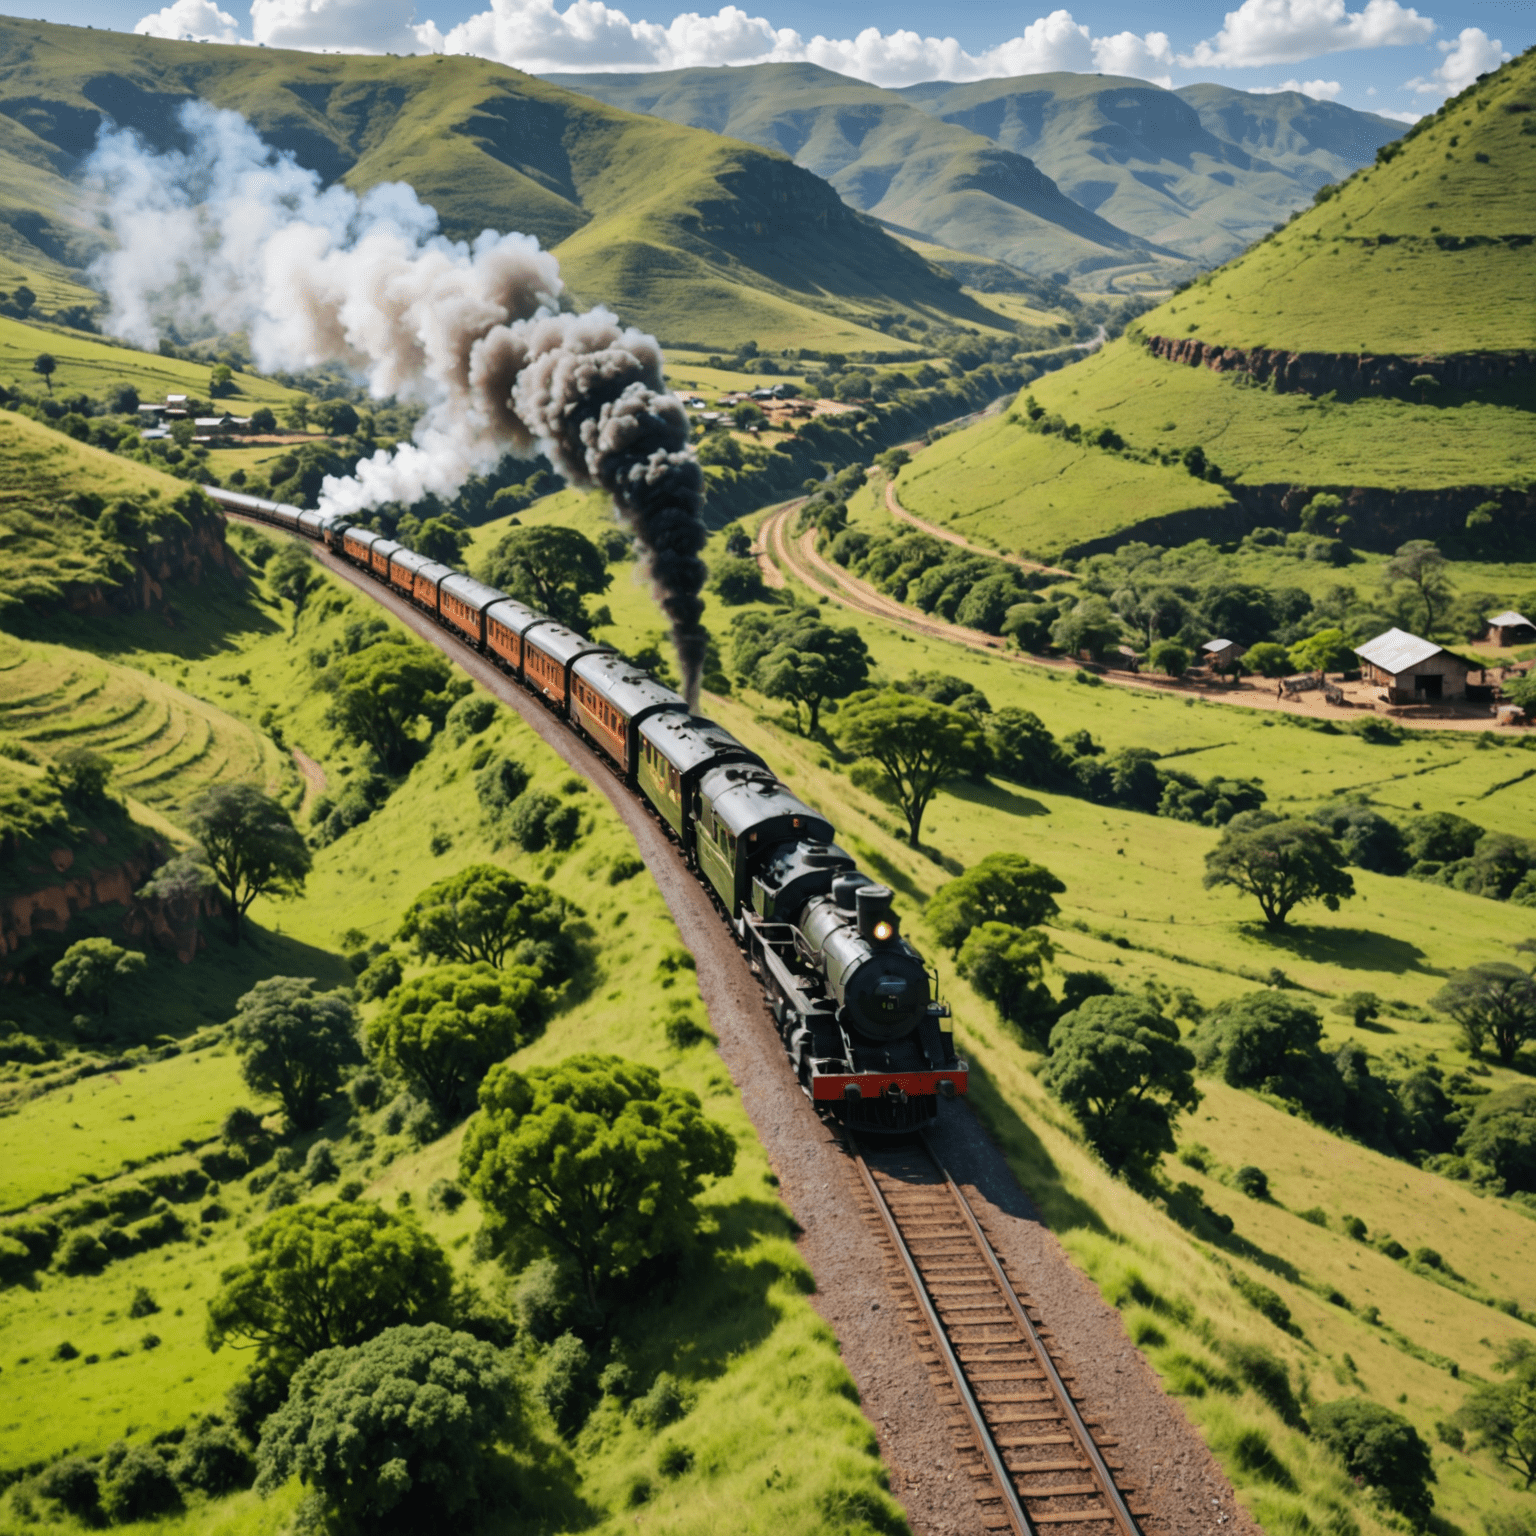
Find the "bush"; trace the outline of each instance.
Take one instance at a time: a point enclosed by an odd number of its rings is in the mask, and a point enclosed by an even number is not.
[[[58,1252],[56,1260],[57,1267],[65,1274],[74,1275],[97,1272],[109,1262],[110,1255],[99,1239],[89,1231],[76,1230],[67,1237]]]
[[[1294,1428],[1303,1428],[1305,1423],[1299,1403],[1292,1389],[1286,1367],[1280,1359],[1261,1345],[1239,1342],[1226,1344],[1223,1352],[1239,1379],[1273,1408],[1288,1425]]]
[[[360,1001],[374,1001],[388,997],[400,984],[403,978],[403,968],[400,958],[392,952],[385,951],[372,959],[359,975],[355,988]]]
[[[535,1380],[535,1390],[561,1433],[568,1436],[580,1428],[596,1398],[591,1358],[587,1347],[575,1333],[565,1332],[557,1337],[546,1349],[540,1361]]]
[[[1245,1165],[1236,1170],[1233,1176],[1233,1185],[1248,1197],[1260,1200],[1267,1200],[1269,1193],[1267,1175],[1255,1165]]]
[[[96,1469],[90,1462],[79,1456],[70,1456],[54,1463],[44,1470],[38,1480],[37,1488],[40,1495],[57,1503],[65,1512],[87,1524],[96,1524],[100,1519],[100,1489]]]
[[[631,1410],[632,1416],[641,1426],[654,1430],[662,1428],[684,1416],[691,1406],[690,1398],[676,1378],[666,1372],[660,1372],[648,1392],[633,1403]]]
[[[146,1287],[138,1286],[135,1291],[128,1310],[128,1317],[136,1320],[159,1312],[161,1307]]]
[[[1428,1485],[1436,1481],[1430,1450],[1406,1418],[1368,1399],[1349,1399],[1320,1406],[1312,1415],[1312,1427],[1318,1439],[1341,1458],[1350,1476],[1379,1491],[1391,1507],[1420,1526],[1427,1524],[1433,1510],[1433,1498]]]
[[[22,1283],[30,1277],[35,1267],[31,1253],[25,1244],[8,1235],[0,1234],[0,1287]]]
[[[104,1463],[110,1469],[102,1489],[102,1507],[109,1519],[116,1523],[149,1519],[178,1509],[181,1505],[181,1494],[164,1459],[153,1449],[141,1446],[128,1446],[118,1454],[118,1447],[108,1452]]]
[[[315,1142],[310,1149],[304,1165],[304,1179],[312,1186],[335,1180],[340,1172],[333,1145],[330,1141],[322,1139]]]
[[[554,796],[537,792],[521,796],[508,819],[508,829],[513,839],[529,852],[538,852],[549,846],[558,851],[566,850],[576,841],[580,828],[580,811],[575,805],[561,802]]]
[[[1230,1282],[1247,1303],[1277,1327],[1288,1332],[1293,1330],[1290,1311],[1281,1297],[1270,1288],[1240,1272],[1234,1272]]]
[[[182,1487],[217,1497],[251,1486],[256,1474],[255,1463],[244,1441],[234,1429],[215,1419],[204,1421],[183,1440],[179,1454],[171,1469],[176,1482]]]

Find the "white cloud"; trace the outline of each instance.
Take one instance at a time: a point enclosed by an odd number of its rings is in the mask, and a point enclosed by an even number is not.
[[[1419,121],[1425,114],[1416,112],[1382,108],[1374,110],[1376,115],[1392,120],[1399,121],[1410,125]]]
[[[1423,43],[1434,33],[1436,23],[1394,0],[1368,0],[1362,11],[1348,12],[1344,0],[1244,0],[1238,10],[1226,14],[1223,27],[1214,38],[1200,42],[1188,55],[1180,55],[1178,62],[1185,67],[1250,67],[1295,63],[1324,54],[1346,50]]]
[[[805,36],[729,4],[713,15],[683,12],[666,24],[631,20],[626,13],[599,0],[575,0],[562,12],[552,0],[491,0],[490,8],[443,33],[430,21],[414,29],[421,48],[483,56],[534,73],[566,71],[636,71],[773,62],[808,62],[881,85],[898,86],[933,79],[968,80],[1046,72],[1099,70],[1167,82],[1173,56],[1166,34],[1153,32],[1144,37],[1128,32],[1097,39],[1064,8],[1030,22],[1021,33],[985,51],[970,54],[955,38],[925,36],[904,29],[887,34],[872,26],[851,37]]]
[[[412,24],[414,13],[413,0],[251,0],[253,41],[269,46],[306,50],[331,50],[354,53],[415,52],[419,45]]]
[[[239,42],[238,24],[233,16],[221,10],[210,0],[174,0],[173,4],[141,18],[133,28],[136,34],[163,39],[209,41],[229,44]]]
[[[1276,86],[1256,86],[1248,88],[1255,94],[1272,94],[1284,92],[1296,92],[1321,101],[1335,101],[1342,89],[1341,82],[1320,79],[1303,82],[1291,79]]]
[[[1490,39],[1480,27],[1466,27],[1454,41],[1443,40],[1437,45],[1445,57],[1441,65],[1426,78],[1416,78],[1407,82],[1405,87],[1423,95],[1446,97],[1457,94],[1473,83],[1481,74],[1493,71],[1512,56],[1503,49],[1502,41]]]

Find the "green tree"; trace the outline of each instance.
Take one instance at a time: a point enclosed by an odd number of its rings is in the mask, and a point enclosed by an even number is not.
[[[986,923],[1004,924],[1021,929],[1035,928],[1059,912],[1054,897],[1064,892],[1067,887],[1047,869],[1021,854],[999,852],[986,855],[963,874],[939,887],[926,909],[925,919],[940,945],[957,953],[972,929]]]
[[[498,1442],[525,1440],[523,1393],[508,1356],[468,1334],[436,1324],[393,1327],[354,1347],[327,1349],[304,1363],[292,1380],[286,1402],[264,1423],[259,1450],[259,1492],[272,1493],[296,1476],[314,1491],[339,1530],[348,1533],[411,1533],[471,1526],[470,1512],[487,1496],[487,1474]]]
[[[1090,595],[1079,600],[1075,607],[1052,623],[1050,633],[1051,641],[1058,649],[1074,657],[1086,655],[1097,662],[1108,647],[1118,642],[1121,634],[1120,622],[1107,601],[1102,597]]]
[[[1044,1014],[1052,1001],[1042,982],[1043,967],[1055,954],[1049,939],[1040,929],[1024,928],[1001,922],[983,922],[969,931],[957,955],[957,971],[980,996],[995,1006],[1003,1020],[1022,1027],[1033,1017]]]
[[[1457,1144],[1461,1155],[1490,1169],[1503,1183],[1506,1192],[1536,1192],[1536,1088],[1522,1084],[1482,1099]]]
[[[1355,666],[1355,652],[1342,630],[1328,627],[1289,647],[1288,654],[1291,667],[1295,672],[1333,672],[1347,670]]]
[[[1034,787],[1055,787],[1066,768],[1063,751],[1040,717],[1031,711],[1012,706],[1005,706],[994,713],[986,722],[986,737],[989,756],[997,775]]]
[[[276,554],[268,563],[264,573],[275,594],[293,605],[294,611],[293,633],[297,632],[299,618],[308,597],[325,584],[325,576],[307,548],[293,540],[285,539],[280,544]]]
[[[425,558],[450,566],[457,566],[465,550],[472,541],[473,536],[460,518],[450,512],[424,520],[411,540],[412,547]]]
[[[289,896],[301,890],[312,863],[309,849],[283,805],[254,786],[246,784],[221,784],[210,790],[189,808],[188,822],[201,850],[202,862],[212,871],[224,894],[234,943],[239,943],[245,914],[258,895]]]
[[[565,1256],[575,1265],[594,1308],[613,1281],[649,1259],[682,1246],[696,1226],[696,1201],[706,1177],[725,1177],[734,1167],[735,1147],[729,1132],[704,1116],[696,1094],[663,1084],[656,1070],[613,1056],[590,1054],[522,1072],[505,1063],[493,1069],[481,1089],[482,1113],[472,1120],[461,1151],[461,1178],[482,1203],[492,1236],[516,1248]]]
[[[210,370],[209,389],[210,399],[216,399],[226,397],[237,393],[233,371],[228,364],[218,363]]]
[[[1273,641],[1262,641],[1248,649],[1243,659],[1244,664],[1250,672],[1269,678],[1277,678],[1289,675],[1292,670],[1290,659],[1285,647]]]
[[[576,529],[558,526],[512,527],[497,544],[487,559],[482,575],[488,583],[574,629],[585,630],[590,624],[584,598],[606,592],[611,581],[603,551]]]
[[[1150,647],[1147,658],[1149,665],[1171,677],[1181,677],[1190,665],[1191,655],[1187,648],[1173,640],[1159,640]]]
[[[975,768],[984,759],[985,738],[973,715],[965,711],[891,689],[857,696],[845,707],[840,733],[842,744],[862,760],[852,770],[853,781],[898,809],[907,823],[909,845],[918,848],[923,817],[933,798],[946,782]]]
[[[767,417],[758,404],[750,401],[745,401],[736,405],[732,411],[732,420],[735,427],[739,430],[745,431],[754,426],[760,428],[767,424]]]
[[[1051,1053],[1041,1077],[1046,1088],[1079,1117],[1088,1139],[1111,1169],[1144,1177],[1164,1154],[1174,1151],[1173,1123],[1180,1112],[1192,1112],[1201,1101],[1192,1076],[1194,1057],[1180,1042],[1179,1027],[1142,998],[1116,995],[1090,997],[1056,1023],[1050,1038]]]
[[[1361,1397],[1324,1404],[1311,1412],[1311,1426],[1316,1437],[1341,1459],[1349,1476],[1379,1491],[1390,1506],[1421,1527],[1427,1524],[1434,1507],[1429,1485],[1436,1481],[1430,1450],[1407,1419],[1379,1404]]]
[[[113,769],[108,759],[86,748],[76,747],[63,751],[49,766],[48,776],[67,805],[83,811],[98,811],[113,801],[108,788]]]
[[[740,616],[733,625],[733,664],[737,674],[769,698],[788,700],[795,705],[797,731],[813,734],[818,730],[820,710],[827,701],[844,699],[865,686],[868,678],[868,652],[861,635],[854,627],[827,625],[817,608],[797,608],[784,615],[756,613]],[[801,707],[807,710],[808,722],[802,726]]]
[[[52,393],[52,386],[51,379],[57,368],[57,360],[52,354],[44,352],[37,355],[32,366],[32,371],[43,377],[50,397]]]
[[[710,583],[722,603],[727,606],[740,606],[747,603],[765,600],[768,596],[761,571],[755,559],[748,557],[733,557],[728,555],[715,561],[711,570]]]
[[[1284,928],[1289,914],[1298,904],[1320,900],[1329,911],[1337,911],[1340,901],[1354,895],[1353,879],[1344,866],[1343,852],[1321,827],[1298,819],[1282,820],[1262,812],[1245,812],[1228,823],[1216,848],[1207,853],[1204,885],[1209,888],[1228,884],[1258,899],[1268,928],[1277,931]]]
[[[103,1016],[109,1018],[112,992],[118,984],[144,972],[147,963],[144,954],[120,947],[105,937],[91,937],[72,944],[52,969],[51,982],[69,1000],[77,999],[86,1004],[99,1003]]]
[[[344,736],[373,750],[388,772],[401,772],[418,752],[418,721],[425,721],[429,733],[440,729],[452,704],[472,687],[467,679],[455,677],[449,664],[425,646],[411,642],[399,644],[386,640],[369,645],[328,668],[324,675],[332,692],[331,719]]]
[[[582,913],[544,885],[526,883],[501,866],[481,862],[427,887],[408,907],[397,938],[414,940],[423,959],[466,963],[485,962],[498,967],[510,961],[555,975],[572,965],[575,958],[568,925]]]
[[[1497,1460],[1520,1476],[1527,1490],[1536,1482],[1536,1346],[1524,1338],[1507,1341],[1494,1367],[1506,1378],[1498,1382],[1486,1382],[1473,1387],[1454,1421],[1474,1435],[1474,1448],[1489,1450]]]
[[[314,979],[277,976],[264,979],[240,999],[230,1027],[231,1039],[241,1059],[242,1077],[255,1092],[278,1096],[292,1124],[301,1131],[320,1123],[325,1101],[339,1089],[346,1068],[362,1060],[356,1038],[357,1016],[345,992],[314,993]]]
[[[325,1349],[355,1346],[394,1326],[443,1321],[449,1312],[454,1273],[441,1246],[411,1218],[386,1212],[375,1203],[337,1200],[323,1204],[297,1204],[277,1210],[247,1235],[248,1258],[222,1272],[219,1290],[209,1303],[207,1338],[212,1350],[227,1344],[257,1348],[259,1362],[290,1375],[303,1361]]]
[[[1300,522],[1303,531],[1315,534],[1333,534],[1337,531],[1339,520],[1344,508],[1344,501],[1335,494],[1324,492],[1314,496],[1301,514]]]
[[[530,1041],[547,1015],[549,999],[536,971],[515,966],[500,970],[485,962],[442,966],[400,983],[366,1027],[370,1052],[380,1065],[404,1079],[430,1101],[447,1121],[454,1121],[473,1110],[476,1091],[490,1068]]]
[[[1528,718],[1536,718],[1536,669],[1522,677],[1505,682],[1501,688],[1501,694],[1504,701],[1519,706]]]
[[[1536,1037],[1536,979],[1516,965],[1505,962],[1484,962],[1454,973],[1430,1002],[1436,1010],[1450,1014],[1461,1028],[1470,1054],[1478,1057],[1490,1039],[1502,1064],[1510,1066],[1523,1045]]]
[[[253,432],[264,434],[274,433],[277,429],[277,419],[270,407],[262,406],[251,412],[250,425]]]
[[[1337,1125],[1345,1114],[1344,1089],[1334,1065],[1321,1051],[1322,1023],[1316,1010],[1277,991],[1249,992],[1218,1004],[1194,1029],[1189,1043],[1203,1072],[1218,1070],[1225,1081],[1235,1087],[1259,1089],[1301,1104],[1313,1118],[1325,1125]]]
[[[1383,580],[1389,588],[1398,582],[1404,582],[1413,589],[1423,614],[1422,624],[1426,637],[1433,634],[1437,621],[1454,597],[1454,589],[1450,581],[1445,557],[1433,542],[1426,540],[1411,540],[1399,547],[1383,570]]]

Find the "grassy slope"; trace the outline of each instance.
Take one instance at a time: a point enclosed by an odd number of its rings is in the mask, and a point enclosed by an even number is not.
[[[832,184],[847,203],[897,228],[920,234],[943,246],[998,259],[1035,275],[1112,266],[1155,270],[1161,261],[1142,241],[1073,202],[1024,158],[963,128],[935,120],[894,93],[809,64],[768,64],[742,67],[695,68],[652,74],[553,75],[548,79],[628,110],[643,112],[784,152]]]
[[[388,938],[407,900],[427,882],[487,856],[552,883],[583,908],[597,932],[619,936],[600,950],[593,982],[523,1055],[530,1062],[556,1060],[578,1049],[612,1050],[652,1063],[699,1094],[739,1140],[738,1171],[707,1194],[717,1261],[688,1278],[685,1309],[658,1304],[634,1320],[634,1367],[643,1383],[661,1367],[676,1372],[699,1393],[696,1410],[665,1435],[694,1449],[697,1471],[671,1482],[655,1475],[656,1440],[606,1407],[578,1451],[585,1477],[583,1529],[627,1526],[630,1477],[648,1471],[659,1488],[644,1517],[655,1528],[682,1533],[715,1529],[727,1513],[741,1530],[836,1530],[835,1490],[861,1490],[878,1502],[882,1471],[832,1338],[803,1298],[811,1283],[790,1242],[788,1215],[774,1197],[765,1160],[720,1062],[706,1044],[678,1052],[663,1040],[663,1004],[684,996],[703,1022],[691,975],[658,965],[678,936],[648,875],[610,885],[609,868],[633,846],[604,800],[583,792],[584,834],[569,854],[528,856],[495,847],[467,786],[476,752],[488,745],[517,754],[533,771],[534,786],[563,794],[567,771],[512,714],[503,711],[485,736],[454,745],[443,740],[374,819],[319,854],[306,894],[295,903],[257,903],[270,968],[337,979],[336,945],[349,926]],[[199,1240],[120,1261],[95,1278],[48,1275],[36,1292],[9,1292],[0,1341],[9,1386],[0,1422],[4,1466],[24,1464],[73,1448],[97,1451],[117,1435],[154,1433],[212,1407],[246,1362],[233,1352],[210,1356],[202,1340],[204,1304],[261,1208],[237,1182],[219,1192],[231,1218],[203,1225]],[[249,1100],[222,1045],[110,1079],[95,1078],[32,1101],[1,1122],[12,1204],[67,1187],[88,1165],[81,1157],[63,1167],[40,1154],[60,1138],[85,1134],[101,1141],[91,1171],[108,1176],[123,1159],[146,1159],[203,1137],[234,1104]],[[223,644],[210,643],[217,607],[193,601],[193,622],[169,635],[138,615],[98,628],[94,641],[144,668],[185,670],[190,684],[209,694],[227,691],[232,668],[248,668],[254,683],[239,698],[249,712],[276,705],[289,739],[303,741],[339,782],[351,756],[328,742],[317,701],[302,690],[308,648],[326,643],[367,604],[329,587],[299,621],[297,640],[239,613]],[[466,1270],[474,1204],[452,1217],[426,1210],[426,1187],[455,1170],[458,1132],[420,1151],[381,1135],[378,1154],[366,1165],[344,1147],[343,1158],[391,1205],[404,1192]],[[291,1489],[269,1506],[246,1495],[146,1528],[266,1533],[293,1506]],[[163,1310],[146,1321],[128,1321],[124,1304],[139,1283],[153,1290]],[[789,1442],[795,1473],[771,1498],[760,1495]],[[47,1358],[64,1337],[100,1364]],[[282,951],[281,930],[310,942],[309,959]],[[138,1340],[151,1327],[163,1342],[147,1353]],[[513,1514],[494,1526],[510,1532],[526,1528]],[[448,835],[452,847],[433,855],[432,835]]]
[[[55,194],[66,191],[57,177],[87,151],[99,110],[81,88],[113,98],[116,117],[158,142],[174,137],[172,114],[191,93],[244,112],[266,137],[330,179],[341,177],[358,191],[385,180],[407,180],[455,238],[471,237],[487,226],[524,230],[559,248],[569,284],[585,302],[604,301],[666,337],[724,346],[749,337],[774,347],[798,342],[857,351],[890,346],[863,322],[897,307],[976,322],[986,313],[916,256],[840,203],[827,185],[776,156],[689,129],[625,113],[479,59],[344,57],[193,45],[27,22],[0,21],[0,49],[14,62],[0,96],[16,102],[26,144],[0,145],[0,164],[16,160],[23,149],[50,164]]]
[[[1438,354],[1536,347],[1536,308],[1530,300],[1531,247],[1502,243],[1502,237],[1536,235],[1536,139],[1529,110],[1510,110],[1536,101],[1536,52],[1528,51],[1447,105],[1406,141],[1392,162],[1357,173],[1338,192],[1236,261],[1138,322],[1147,334],[1191,335],[1216,344],[1296,350]],[[1496,242],[1461,250],[1439,248],[1439,235],[1452,242],[1483,239]]]

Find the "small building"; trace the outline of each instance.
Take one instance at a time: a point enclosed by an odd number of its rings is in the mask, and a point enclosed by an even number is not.
[[[1239,643],[1222,638],[1206,641],[1200,648],[1198,659],[1212,671],[1217,673],[1233,671],[1248,649]]]
[[[1433,642],[1394,628],[1355,649],[1362,665],[1362,680],[1382,688],[1389,704],[1408,704],[1467,698],[1467,676],[1473,669],[1472,665]]]
[[[1536,625],[1519,613],[1511,609],[1487,618],[1487,642],[1504,647],[1536,641]]]

